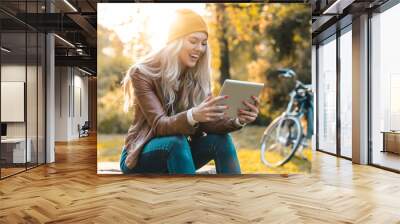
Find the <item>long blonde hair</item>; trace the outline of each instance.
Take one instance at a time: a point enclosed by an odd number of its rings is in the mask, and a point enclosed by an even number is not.
[[[185,74],[181,74],[183,69],[179,62],[179,53],[183,47],[185,37],[182,37],[168,44],[163,48],[158,51],[149,54],[129,68],[122,82],[125,102],[124,103],[124,110],[127,111],[134,105],[134,91],[132,81],[132,75],[134,75],[137,70],[144,75],[153,78],[160,78],[164,101],[167,107],[167,112],[169,115],[173,115],[181,111],[186,110],[201,103],[204,98],[211,92],[210,75],[211,70],[210,59],[210,49],[208,45],[205,52],[200,58],[195,67],[186,69]],[[177,92],[181,90],[180,98],[177,100]]]

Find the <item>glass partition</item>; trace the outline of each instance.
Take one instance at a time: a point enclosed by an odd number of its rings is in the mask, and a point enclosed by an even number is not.
[[[46,57],[45,48],[46,41],[43,33],[17,19],[11,14],[0,12],[0,45],[1,49],[0,66],[0,88],[1,92],[0,103],[1,138],[0,151],[0,178],[6,177],[36,166],[45,162],[45,60]],[[17,5],[15,1],[0,1],[0,7],[15,11],[16,17],[25,15],[24,12],[33,13],[43,13],[43,9],[44,1],[19,1]]]
[[[1,144],[2,172],[1,170],[2,177],[8,176],[22,171],[26,169],[26,162],[30,162],[31,155],[31,151],[27,151],[26,136],[27,132],[26,119],[26,81],[27,69],[26,62],[27,58],[26,45],[26,32],[3,32],[1,35],[2,54],[1,59],[1,104],[0,108],[1,112],[1,121],[3,129]]]

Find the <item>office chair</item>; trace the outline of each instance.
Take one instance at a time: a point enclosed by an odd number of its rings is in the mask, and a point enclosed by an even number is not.
[[[82,137],[87,137],[89,134],[90,125],[89,121],[85,121],[85,122],[82,126],[81,128],[79,124],[78,126],[79,132],[79,138]]]

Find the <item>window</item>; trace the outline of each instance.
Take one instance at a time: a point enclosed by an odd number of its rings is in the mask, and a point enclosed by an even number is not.
[[[352,38],[351,25],[343,30],[340,39],[340,148],[341,156],[352,158]]]
[[[331,36],[326,42],[319,45],[318,52],[318,109],[318,149],[324,151],[332,153],[336,153],[336,83],[336,39],[335,41],[336,36]]]
[[[382,166],[397,170],[400,170],[400,133],[396,134],[385,140],[384,135],[385,132],[392,136],[391,131],[400,131],[400,102],[399,98],[400,94],[400,64],[398,60],[398,54],[400,51],[400,46],[398,41],[400,37],[397,27],[400,20],[400,4],[399,4],[379,14],[375,14],[371,19],[371,27],[372,31],[371,42],[371,70],[371,112],[370,110],[371,121],[372,159],[373,164]],[[390,143],[393,149],[388,148]]]

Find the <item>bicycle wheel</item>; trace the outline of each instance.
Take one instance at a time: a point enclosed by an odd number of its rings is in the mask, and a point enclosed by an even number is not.
[[[262,138],[261,145],[261,157],[262,161],[266,166],[273,167],[277,167],[283,165],[290,160],[296,151],[301,141],[302,136],[302,132],[301,125],[297,117],[287,116],[281,116],[274,120],[267,128]]]

